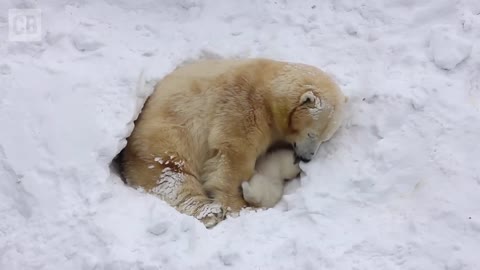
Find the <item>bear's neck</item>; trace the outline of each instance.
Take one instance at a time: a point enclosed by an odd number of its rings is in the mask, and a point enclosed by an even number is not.
[[[279,102],[272,102],[271,107],[271,113],[274,126],[274,130],[275,130],[279,137],[284,137],[284,136],[289,125],[289,109],[284,102],[280,101]],[[275,99],[271,100],[275,101]],[[276,138],[274,139],[278,139],[280,138]]]
[[[270,126],[272,142],[282,140],[285,136],[288,130],[289,124],[289,99],[283,95],[279,95],[272,87],[272,82],[278,75],[279,69],[275,68],[268,62],[264,63],[260,60],[260,64],[252,67],[250,66],[241,72],[241,76],[235,76],[237,85],[243,85],[247,91],[254,91],[256,96],[260,96],[263,100],[263,104],[267,115],[267,121]],[[250,88],[251,84],[256,86],[254,88]],[[269,65],[269,68],[265,68],[264,65]]]

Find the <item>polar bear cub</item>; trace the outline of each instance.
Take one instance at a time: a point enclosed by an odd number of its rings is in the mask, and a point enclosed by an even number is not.
[[[244,199],[253,206],[270,208],[276,205],[283,195],[284,185],[284,181],[295,178],[301,171],[298,163],[295,159],[294,152],[290,150],[282,149],[270,153],[258,159],[255,170],[254,176],[248,181],[242,182],[243,195]]]

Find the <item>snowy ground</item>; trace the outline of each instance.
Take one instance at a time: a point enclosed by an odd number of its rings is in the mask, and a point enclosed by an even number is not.
[[[480,4],[477,0],[311,1],[284,1],[106,0],[58,1],[2,0],[0,6],[0,269],[217,269],[225,267],[236,269],[421,269],[475,270],[480,264]],[[313,64],[331,73],[350,97],[349,115],[344,126],[333,140],[324,145],[316,160],[303,167],[308,175],[288,186],[288,193],[276,208],[255,213],[247,212],[210,230],[192,218],[178,213],[158,199],[124,186],[118,176],[110,172],[109,163],[122,147],[148,91],[136,91],[136,84],[142,69],[147,68],[146,77],[155,81],[186,59],[217,57],[267,57]],[[41,42],[8,42],[8,8],[41,8],[43,34]]]

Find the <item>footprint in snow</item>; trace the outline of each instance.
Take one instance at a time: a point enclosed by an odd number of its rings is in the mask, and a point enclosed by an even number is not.
[[[6,64],[2,64],[1,66],[0,64],[0,74],[3,75],[7,75],[11,74],[11,70],[10,66]]]
[[[82,34],[78,34],[76,35],[71,37],[71,40],[73,45],[78,51],[83,52],[88,52],[95,51],[99,49],[104,46],[104,44],[92,37],[87,35]]]

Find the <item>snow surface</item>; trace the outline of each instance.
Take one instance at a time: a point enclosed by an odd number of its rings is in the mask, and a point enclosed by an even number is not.
[[[453,31],[447,27],[444,26],[433,29],[432,36],[430,40],[430,46],[432,59],[437,66],[444,69],[449,70],[454,68],[460,63],[468,57],[471,51],[472,44],[468,40],[463,38],[454,33],[452,33]]]
[[[0,205],[0,269],[390,269],[423,269],[474,270],[480,265],[480,2],[476,0],[391,0],[292,1],[98,0],[65,1],[3,0],[0,4]],[[257,56],[314,64],[331,73],[350,97],[347,120],[339,133],[323,147],[315,160],[303,166],[306,176],[290,184],[282,201],[272,210],[242,213],[238,218],[229,218],[210,231],[193,218],[178,213],[159,199],[125,186],[109,166],[133,128],[132,124],[151,88],[136,88],[143,69],[150,85],[182,62],[200,58]],[[7,41],[8,27],[7,8],[42,8],[42,42],[20,43]]]

